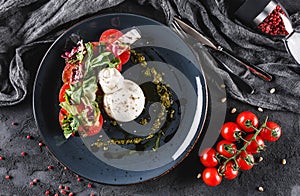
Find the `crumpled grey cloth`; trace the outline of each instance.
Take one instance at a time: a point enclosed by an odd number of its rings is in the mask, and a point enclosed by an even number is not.
[[[227,93],[232,97],[241,101],[252,105],[274,110],[278,110],[291,111],[296,113],[300,113],[300,68],[294,61],[286,51],[283,43],[279,37],[269,37],[261,34],[254,30],[244,26],[234,19],[230,13],[227,4],[225,0],[137,0],[141,4],[150,4],[157,9],[162,10],[165,15],[165,20],[166,24],[170,23],[173,16],[178,15],[184,20],[188,21],[198,30],[214,41],[232,50],[235,54],[260,67],[273,75],[275,79],[271,82],[266,82],[255,76],[244,68],[221,56],[222,60],[244,79],[255,88],[255,93],[251,95],[242,93],[232,81],[227,73],[215,67],[214,69],[221,74],[227,87]],[[58,37],[60,33],[71,25],[75,21],[85,16],[89,16],[93,14],[100,14],[103,9],[116,6],[125,0],[100,0],[96,1],[88,0],[82,1],[68,0],[52,0],[48,1],[36,0],[17,1],[13,0],[9,0],[1,2],[0,12],[0,106],[4,106],[13,105],[23,100],[32,87],[29,82],[29,78],[33,77],[31,70],[31,61],[23,58],[24,54],[32,52],[42,45],[48,44]],[[292,11],[291,16],[294,28],[300,28],[300,5],[291,0],[280,2],[288,6],[287,9]],[[269,92],[272,87],[277,91],[273,94]],[[130,12],[136,12],[132,9]]]

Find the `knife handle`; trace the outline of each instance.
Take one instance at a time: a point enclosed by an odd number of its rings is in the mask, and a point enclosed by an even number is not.
[[[252,86],[251,86],[243,80],[237,75],[222,61],[219,58],[212,54],[213,57],[219,66],[221,66],[221,69],[225,70],[230,76],[233,81],[240,90],[249,94],[253,94],[254,92],[254,90]]]
[[[249,63],[245,63],[244,60],[240,59],[233,54],[230,50],[227,49],[222,47],[223,46],[219,46],[217,47],[218,51],[219,51],[233,59],[237,62],[245,67],[249,70],[254,74],[267,81],[271,81],[272,80],[272,76],[268,73],[266,72],[262,69],[254,65]]]

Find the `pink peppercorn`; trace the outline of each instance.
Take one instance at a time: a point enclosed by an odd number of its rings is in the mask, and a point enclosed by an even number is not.
[[[50,191],[48,190],[46,190],[45,193],[45,195],[50,195]]]
[[[87,186],[88,188],[92,188],[92,184],[90,183],[88,183]]]
[[[6,174],[5,179],[10,179],[12,177],[8,175],[7,176]]]

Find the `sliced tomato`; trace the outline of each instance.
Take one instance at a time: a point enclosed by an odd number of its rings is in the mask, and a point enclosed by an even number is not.
[[[122,53],[119,57],[120,60],[122,65],[126,63],[127,63],[130,58],[130,50],[126,50],[126,51]]]
[[[116,29],[109,29],[105,31],[101,34],[101,35],[99,39],[99,42],[103,42],[109,44],[113,43],[116,40],[124,34],[120,31]]]
[[[72,77],[73,79],[74,74],[78,68],[76,64],[67,63],[65,67],[64,68],[62,75],[62,81],[65,83],[69,82],[70,84],[72,81]]]
[[[82,133],[86,136],[92,136],[98,134],[102,128],[103,122],[103,117],[100,113],[99,122],[100,123],[96,126],[90,126],[86,127],[80,126],[79,127],[78,131],[80,132],[84,132]]]
[[[69,83],[64,83],[60,90],[59,95],[59,102],[63,102],[66,101],[65,98],[65,94],[66,90],[70,88],[70,87]]]
[[[69,115],[68,114],[68,113],[65,109],[61,108],[59,114],[59,122],[61,127],[62,125],[62,121],[64,120],[65,116]]]

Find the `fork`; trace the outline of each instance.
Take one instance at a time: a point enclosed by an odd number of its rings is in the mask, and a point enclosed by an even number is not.
[[[249,94],[253,94],[254,90],[252,86],[251,86],[234,73],[232,69],[225,64],[222,60],[217,57],[212,53],[209,53],[214,59],[221,69],[222,69],[227,72],[230,76],[232,80],[240,90]],[[188,35],[175,20],[173,20],[170,28],[178,35],[184,40],[186,40],[190,38],[191,36]]]

